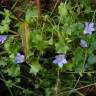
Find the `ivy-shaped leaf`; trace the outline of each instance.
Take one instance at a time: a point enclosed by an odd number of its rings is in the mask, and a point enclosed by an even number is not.
[[[89,66],[90,65],[91,65],[96,63],[96,56],[92,55],[94,56],[89,56],[88,58],[88,62],[87,60]]]
[[[58,43],[55,44],[57,53],[62,53],[66,54],[69,49],[70,48],[66,45]]]
[[[4,66],[8,65],[6,64],[8,63],[3,60],[0,60],[0,66],[4,67]]]
[[[12,87],[13,83],[12,80],[8,80],[6,81],[5,82],[6,86],[11,87]]]
[[[11,65],[6,71],[7,72],[9,76],[15,77],[20,75],[20,67],[15,65]]]
[[[68,14],[67,5],[63,3],[60,3],[59,8],[58,6],[60,16],[63,17],[64,17]]]
[[[11,22],[10,16],[10,12],[8,10],[4,10],[5,13],[4,14],[5,18],[1,21],[0,28],[0,32],[1,34],[5,33],[9,33],[8,32],[10,28],[9,26]]]
[[[34,20],[35,22],[37,15],[37,13],[34,7],[33,9],[29,9],[26,11],[25,20],[28,24],[30,24],[34,23]]]
[[[41,65],[37,62],[39,61],[37,61],[33,62],[33,64],[31,66],[30,73],[34,74],[35,75],[42,69]]]

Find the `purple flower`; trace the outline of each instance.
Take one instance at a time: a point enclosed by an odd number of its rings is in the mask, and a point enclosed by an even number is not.
[[[23,63],[25,58],[24,55],[19,54],[21,53],[17,53],[16,58],[16,63],[18,64],[19,63]]]
[[[57,55],[56,57],[55,55],[55,60],[53,60],[53,63],[56,64],[61,68],[64,66],[62,65],[67,63],[67,61],[65,55]]]
[[[84,34],[87,34],[92,35],[92,32],[95,31],[94,24],[92,21],[91,23],[85,22],[85,25]]]
[[[4,42],[7,38],[8,37],[4,35],[0,35],[0,43],[3,44]]]
[[[81,40],[80,42],[80,46],[84,48],[87,48],[88,46],[86,41],[85,40]]]

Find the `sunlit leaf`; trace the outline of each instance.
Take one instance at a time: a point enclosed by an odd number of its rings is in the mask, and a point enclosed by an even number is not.
[[[36,61],[37,62],[33,62],[33,64],[31,66],[30,73],[34,74],[35,75],[42,69],[41,65]]]
[[[0,66],[4,66],[3,67],[7,65],[7,62],[3,60],[0,60]]]
[[[18,66],[13,65],[7,69],[6,72],[7,72],[9,76],[15,77],[20,75],[20,67]]]

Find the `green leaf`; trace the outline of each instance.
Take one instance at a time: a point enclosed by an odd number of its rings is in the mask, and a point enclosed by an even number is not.
[[[66,45],[58,43],[55,44],[57,53],[62,53],[66,54],[69,49],[70,48]]]
[[[92,46],[95,50],[96,48],[96,42],[95,40],[92,44]]]
[[[6,33],[8,33],[10,28],[9,26],[10,26],[11,21],[10,16],[10,12],[7,10],[3,10],[6,12],[4,14],[5,18],[1,21],[0,28],[0,32],[1,34]]]
[[[18,51],[18,49],[19,51],[21,46],[20,45],[21,43],[15,40],[14,41],[14,37],[9,37],[7,41],[4,43],[4,47],[8,54],[16,54]],[[16,46],[17,45],[19,46]]]
[[[25,93],[25,96],[32,96],[33,91],[32,93],[32,91],[28,89],[24,89],[23,92],[24,95]]]
[[[67,31],[71,32],[74,36],[80,36],[84,30],[84,24],[79,22],[75,23],[74,23],[69,26],[69,28],[67,28]]]
[[[52,89],[54,88],[46,88],[45,91],[46,96],[53,96],[51,95],[54,90]]]
[[[53,38],[52,38],[48,40],[48,44],[51,45],[53,44]]]
[[[15,65],[11,65],[6,71],[7,72],[9,76],[15,77],[20,75],[20,67]]]
[[[32,63],[34,64],[31,65],[30,73],[34,74],[35,75],[42,69],[41,65],[36,61]]]
[[[85,68],[84,67],[84,63],[83,62],[79,62],[79,63],[75,65],[75,72],[81,73],[84,72]]]
[[[66,70],[72,71],[73,64],[71,63],[67,64],[65,64],[64,67]]]
[[[11,87],[12,87],[13,83],[12,84],[12,80],[7,80],[9,81],[5,81],[6,86]]]
[[[65,17],[68,13],[67,9],[67,5],[63,3],[60,3],[59,8],[58,6],[60,16],[63,17]]]
[[[96,56],[92,55],[94,56],[89,56],[88,58],[88,62],[87,60],[88,64],[95,64],[96,62]]]
[[[83,52],[81,48],[77,48],[74,53],[74,60],[78,62],[82,61],[84,59],[83,56]]]
[[[4,66],[8,65],[6,64],[8,63],[3,60],[0,60],[0,66],[4,67]]]
[[[36,10],[34,8],[32,9],[28,9],[25,16],[25,21],[30,24],[31,24],[36,20],[37,14]]]

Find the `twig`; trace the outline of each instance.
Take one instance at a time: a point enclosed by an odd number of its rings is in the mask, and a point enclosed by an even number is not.
[[[12,7],[11,10],[13,10],[17,4],[19,0],[16,0],[16,1]]]
[[[52,11],[50,16],[51,16],[56,8],[58,3],[59,3],[60,0],[56,0],[58,1],[56,2],[54,7]]]
[[[85,95],[78,91],[75,92],[80,96],[85,96]]]
[[[14,13],[10,12],[13,14],[9,17],[11,18],[18,21],[24,22],[24,20],[15,16]],[[0,10],[0,14],[4,16],[5,16],[5,13],[1,11]]]
[[[58,89],[60,81],[60,76],[59,69],[58,67],[57,78],[57,79],[55,87],[55,96],[58,96]]]
[[[18,33],[12,30],[10,30],[8,31],[16,35],[20,35]]]
[[[96,9],[93,14],[92,22],[93,22],[95,17],[96,11]]]
[[[92,74],[96,73],[96,71],[90,71],[88,72],[80,72],[83,74],[89,74],[87,73]],[[79,74],[79,72],[65,72],[63,73],[74,74]]]
[[[74,87],[75,88],[79,82],[79,81],[81,77],[80,75]]]
[[[40,0],[36,0],[36,4],[37,10],[38,18],[41,18],[41,5]]]
[[[10,88],[9,87],[8,85],[7,87],[9,91],[11,96],[13,96],[13,95]],[[5,80],[5,79],[2,73],[0,72],[1,75],[4,80]],[[5,82],[5,84],[6,84],[6,83]]]
[[[12,84],[13,86],[19,89],[24,90],[25,90],[25,89],[21,87],[14,84]],[[0,80],[4,82],[5,83],[7,81],[1,78],[0,79]]]
[[[91,84],[78,88],[71,90],[72,92],[80,90],[86,88],[93,86],[95,86],[96,84],[96,83],[92,83],[94,84]]]
[[[3,51],[1,53],[0,51],[0,55],[2,55],[8,52]],[[1,44],[0,43],[0,45],[1,45]]]

